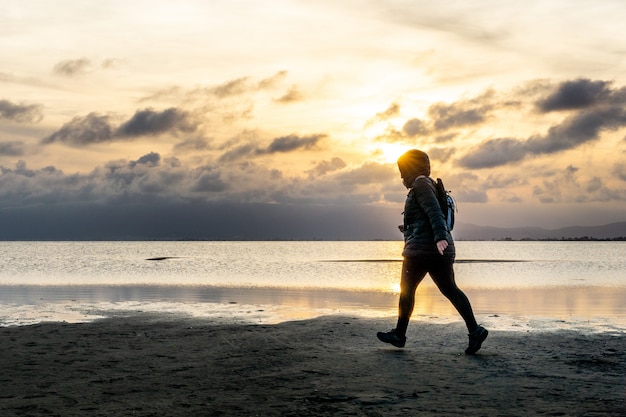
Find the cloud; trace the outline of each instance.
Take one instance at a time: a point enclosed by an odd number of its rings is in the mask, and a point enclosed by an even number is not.
[[[490,104],[482,102],[486,96],[482,96],[475,99],[466,101],[461,101],[450,104],[442,103],[437,103],[429,107],[428,114],[432,121],[434,130],[439,131],[444,131],[454,128],[470,126],[479,124],[485,121],[489,112],[494,107]]]
[[[178,143],[173,147],[174,151],[183,153],[188,152],[193,152],[210,150],[211,147],[207,140],[203,138],[190,138]]]
[[[338,168],[345,163],[338,159],[333,159],[323,166],[332,170],[316,176],[316,172],[307,171],[308,177],[304,180],[300,178],[285,178],[271,195],[274,201],[287,204],[338,205],[346,205],[379,203],[385,200],[385,190],[399,190],[402,194],[402,187],[397,179],[395,164],[383,164],[369,161],[353,169]],[[318,165],[321,169],[323,165]]]
[[[133,167],[139,164],[153,167],[159,165],[161,159],[160,154],[153,152],[151,152],[141,157],[136,161],[130,161],[129,166]]]
[[[75,146],[83,146],[91,144],[109,142],[119,139],[131,139],[141,136],[153,136],[166,133],[192,132],[197,128],[189,113],[175,108],[171,108],[161,111],[156,111],[152,109],[139,110],[128,120],[115,129],[110,116],[91,113],[83,117],[76,117],[52,134],[42,139],[42,144],[48,144],[60,142]]]
[[[532,137],[524,144],[529,153],[538,154],[547,154],[559,151],[573,148],[583,143],[597,139],[602,131],[607,130],[614,130],[626,125],[626,112],[624,108],[616,107],[610,107],[606,108],[595,108],[582,111],[574,116],[568,118],[561,124],[551,127],[546,135],[542,137]]]
[[[523,142],[516,139],[508,138],[497,138],[485,142],[473,149],[465,156],[459,160],[459,164],[463,167],[472,169],[489,168],[503,165],[510,162],[518,161],[524,158],[527,152]]]
[[[322,176],[330,172],[333,172],[344,168],[347,166],[346,162],[342,159],[338,157],[334,157],[330,160],[326,161],[322,161],[316,164],[312,170],[307,171],[308,174],[313,177],[318,176]]]
[[[488,199],[487,193],[485,191],[477,190],[460,190],[459,192],[455,192],[454,196],[459,202],[468,203],[487,203]]]
[[[39,122],[43,117],[41,105],[16,104],[4,99],[0,101],[0,118],[22,123],[35,122]]]
[[[109,142],[113,139],[114,131],[111,125],[109,115],[101,115],[94,113],[90,113],[86,116],[82,117],[77,116],[63,126],[57,131],[41,140],[43,144],[49,144],[57,142],[61,142],[76,146],[87,145],[97,143]]]
[[[349,184],[352,186],[358,184],[362,184],[366,185],[371,184],[380,184],[397,178],[396,169],[394,164],[383,164],[372,162],[367,162],[358,168],[347,172],[338,173],[334,179],[344,184]]]
[[[408,142],[411,138],[407,137],[403,132],[397,129],[392,125],[388,125],[382,134],[378,135],[374,138],[375,141],[391,143],[401,143]]]
[[[417,118],[412,118],[405,123],[402,130],[405,134],[410,137],[419,136],[424,136],[429,133],[429,129],[427,123]]]
[[[488,176],[482,183],[486,189],[507,189],[523,184],[527,182],[526,178],[520,177],[517,175],[507,175],[496,173]]]
[[[182,96],[185,95],[192,97],[199,95],[206,95],[206,89],[197,89],[189,91],[185,91],[182,87],[178,86],[171,86],[158,90],[151,94],[147,96],[143,97],[138,100],[139,103],[148,102],[162,101],[175,100],[182,100]]]
[[[626,164],[624,163],[616,163],[613,167],[611,171],[613,175],[621,180],[626,182]]]
[[[384,122],[399,115],[401,108],[399,104],[395,103],[391,103],[389,107],[385,111],[378,113],[373,117],[367,121],[365,125],[366,127],[371,126],[377,123]]]
[[[190,189],[194,192],[204,193],[208,192],[209,193],[225,191],[228,187],[226,183],[221,178],[221,172],[214,167],[206,166],[194,170],[195,179]]]
[[[258,154],[258,148],[255,144],[249,143],[247,144],[239,145],[229,150],[221,155],[218,159],[219,162],[232,162],[238,160],[247,156]]]
[[[125,137],[152,136],[167,132],[177,131],[190,132],[196,130],[196,126],[189,121],[190,117],[188,113],[175,108],[170,108],[160,112],[150,109],[138,110],[133,117],[121,125],[120,125],[114,136]]]
[[[392,103],[384,112],[378,113],[376,114],[375,119],[376,120],[387,120],[400,114],[400,105],[396,103]]]
[[[230,98],[248,94],[253,94],[259,91],[276,89],[287,76],[287,71],[279,71],[273,75],[256,82],[249,75],[224,82],[215,86],[201,86],[190,89],[175,85],[158,90],[151,94],[140,99],[139,102],[143,102],[166,101],[175,100],[187,103],[199,103],[205,105],[215,98],[226,100]],[[292,87],[284,96],[286,100],[295,98],[297,91],[296,87]],[[223,107],[223,102],[218,105]]]
[[[89,175],[82,177],[85,182],[91,184],[92,194],[87,200],[94,200],[96,195],[101,199],[111,201],[122,198],[126,203],[136,201],[149,201],[156,196],[174,201],[190,201],[196,199],[200,195],[207,196],[227,190],[228,186],[221,178],[221,173],[216,167],[206,166],[191,168],[183,166],[177,158],[163,158],[157,152],[150,152],[133,161],[113,161],[106,164],[104,168],[95,170]]]
[[[116,58],[107,58],[103,60],[99,64],[92,62],[90,59],[84,58],[65,60],[61,61],[54,65],[53,70],[52,70],[54,74],[66,77],[73,77],[85,73],[91,69],[99,68],[104,70],[113,69],[119,66],[122,61]]]
[[[545,176],[540,184],[536,184],[533,188],[533,196],[537,198],[541,203],[549,204],[556,203],[573,203],[577,204],[591,202],[623,201],[626,197],[626,193],[623,189],[619,187],[612,189],[606,186],[603,179],[598,177],[585,178],[579,179],[577,174],[579,169],[571,165],[563,169],[553,172]]]
[[[437,143],[443,143],[459,137],[471,127],[480,133],[483,128],[490,130],[486,122],[498,111],[498,119],[511,118],[517,123],[520,117],[524,117],[523,110],[539,110],[544,113],[566,110],[570,111],[564,119],[548,128],[544,134],[535,134],[527,138],[499,137],[488,139],[470,149],[458,160],[460,167],[473,169],[492,168],[520,161],[530,156],[551,154],[575,148],[585,143],[598,140],[604,132],[616,131],[626,125],[626,88],[611,89],[611,82],[578,79],[553,85],[543,81],[535,81],[506,95],[498,94],[490,89],[475,97],[450,103],[435,103],[427,109],[427,119],[417,118],[408,119],[400,130],[390,125],[376,140],[390,142],[410,143],[416,137],[426,138]],[[393,104],[387,111],[376,116],[375,121],[395,113]],[[447,160],[455,150],[445,153],[440,152],[441,160]]]
[[[287,77],[287,70],[283,70],[278,72],[272,76],[264,79],[259,82],[258,84],[258,88],[261,89],[267,89],[275,87],[278,84]]]
[[[73,189],[73,194],[76,190],[76,176],[66,175],[52,166],[34,170],[27,168],[26,162],[22,161],[18,161],[13,169],[0,166],[0,205],[3,209],[13,207],[21,207],[29,205],[40,205],[45,204],[51,201],[63,201],[66,196],[66,190]]]
[[[328,136],[324,134],[313,134],[315,135],[303,136],[291,135],[275,138],[266,150],[262,150],[261,153],[279,153],[290,152],[301,149],[310,149],[318,145],[321,140]]]
[[[86,58],[81,58],[74,60],[66,60],[58,62],[54,67],[53,70],[54,73],[59,75],[71,77],[77,75],[86,71],[91,65],[91,61]]]
[[[279,153],[287,153],[299,150],[307,150],[317,147],[322,140],[328,136],[325,134],[317,134],[305,136],[300,136],[294,134],[276,138],[265,148],[261,148],[257,144],[249,142],[232,148],[219,157],[219,162],[231,162],[245,157]]]
[[[597,140],[603,132],[614,131],[626,126],[626,89],[612,90],[608,88],[609,82],[584,80],[561,83],[548,97],[536,103],[543,112],[562,110],[575,110],[558,124],[552,125],[544,135],[534,135],[526,139],[502,138],[490,139],[476,146],[458,161],[462,167],[475,169],[495,167],[518,161],[532,155],[545,155],[576,148],[582,144]]]
[[[552,204],[558,202],[564,202],[564,197],[569,192],[571,198],[576,192],[577,185],[578,168],[570,165],[565,168],[541,167],[534,168],[539,172],[535,181],[531,179],[528,183],[532,185],[530,189],[533,197],[543,204]]]
[[[103,60],[100,65],[102,69],[109,69],[118,67],[119,65],[122,61],[116,58],[106,58],[108,59]]]
[[[0,155],[5,156],[20,156],[24,155],[25,151],[24,143],[19,141],[2,141],[0,144]]]
[[[458,136],[458,133],[454,132],[450,132],[452,133],[441,134],[443,135],[437,135],[433,140],[437,143],[444,143],[452,141],[452,140]]]
[[[444,148],[438,147],[434,147],[429,149],[427,153],[432,160],[436,160],[441,162],[445,162],[453,156],[456,151],[455,147],[448,147]]]
[[[242,77],[237,79],[229,81],[216,87],[212,89],[213,94],[221,98],[235,95],[239,95],[245,92],[250,89],[248,82],[250,77]]]
[[[495,93],[491,89],[486,92],[474,98],[448,103],[439,102],[431,105],[427,111],[428,119],[414,117],[406,121],[400,130],[392,126],[388,126],[384,134],[376,140],[392,142],[407,142],[416,137],[425,137],[437,133],[437,141],[442,142],[447,141],[457,136],[455,129],[481,125],[487,120],[491,113],[499,107],[507,107],[512,103],[494,103]],[[385,121],[400,114],[400,106],[393,102],[386,111],[379,113],[367,122],[366,126]]]
[[[279,103],[284,103],[282,104],[289,103],[299,101],[301,101],[304,97],[302,93],[298,90],[297,86],[294,85],[282,96],[274,100],[275,101]]]
[[[556,89],[547,97],[538,101],[537,106],[541,112],[546,112],[579,109],[591,106],[610,96],[611,92],[608,86],[612,83],[604,81],[594,81],[587,79],[579,79],[577,80],[564,82],[558,85]]]
[[[211,163],[196,167],[187,166],[175,157],[164,158],[157,152],[149,152],[134,160],[113,160],[87,173],[65,174],[54,167],[39,169],[29,169],[24,162],[19,162],[14,168],[0,167],[0,207],[25,207],[37,205],[80,204],[97,204],[120,205],[147,204],[158,201],[182,202],[203,201],[220,201],[233,203],[348,204],[379,202],[383,200],[382,189],[391,182],[398,183],[395,168],[392,164],[365,163],[353,170],[344,170],[346,162],[336,157],[315,166],[318,176],[298,177],[286,177],[280,170],[268,168],[250,161],[220,165]]]

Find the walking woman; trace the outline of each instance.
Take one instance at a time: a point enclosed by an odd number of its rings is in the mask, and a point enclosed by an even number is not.
[[[400,228],[404,235],[403,265],[402,265],[398,320],[395,328],[388,332],[378,332],[377,337],[383,342],[388,343],[400,348],[405,346],[407,328],[415,305],[415,293],[419,284],[428,272],[441,292],[454,306],[465,322],[469,333],[469,344],[464,353],[473,354],[479,350],[488,333],[485,328],[477,324],[468,298],[456,285],[454,275],[455,246],[437,199],[435,184],[430,177],[430,164],[428,154],[418,150],[410,150],[402,155],[397,161],[403,184],[410,190],[405,203],[403,224]]]

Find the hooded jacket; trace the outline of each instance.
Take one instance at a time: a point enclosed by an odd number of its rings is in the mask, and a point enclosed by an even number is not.
[[[403,215],[403,231],[405,244],[402,256],[439,255],[435,243],[441,240],[447,240],[449,245],[443,256],[450,261],[454,261],[455,251],[453,239],[447,228],[445,219],[436,196],[436,190],[434,181],[429,176],[421,175],[414,180],[406,199]]]

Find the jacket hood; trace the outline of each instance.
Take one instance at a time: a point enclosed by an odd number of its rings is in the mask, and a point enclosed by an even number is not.
[[[419,150],[414,149],[406,152],[400,156],[397,162],[400,173],[405,183],[412,183],[414,179],[421,175],[430,176],[430,163],[428,155],[424,152]]]

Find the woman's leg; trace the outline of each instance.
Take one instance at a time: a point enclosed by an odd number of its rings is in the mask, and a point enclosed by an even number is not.
[[[429,272],[433,280],[442,294],[450,301],[464,320],[468,330],[470,333],[474,331],[478,325],[474,316],[472,308],[469,300],[462,290],[457,287],[455,280],[453,262],[435,262]]]
[[[413,312],[415,301],[415,293],[418,286],[425,276],[427,272],[427,268],[415,257],[405,257],[402,266],[399,303],[398,319],[396,328],[396,332],[399,336],[404,337],[407,329],[410,318]]]

